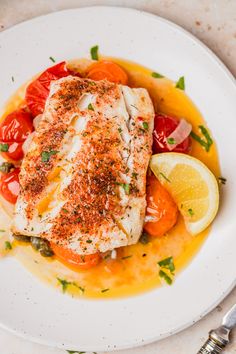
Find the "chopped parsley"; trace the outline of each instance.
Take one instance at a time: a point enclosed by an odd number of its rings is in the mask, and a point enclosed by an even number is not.
[[[104,293],[110,290],[109,288],[105,288],[107,289],[102,289],[101,292]]]
[[[0,152],[7,152],[9,148],[9,145],[6,143],[0,143]]]
[[[183,75],[182,78],[181,76],[177,82],[175,87],[181,89],[181,90],[185,90],[185,80]]]
[[[91,103],[89,103],[88,108],[87,106],[88,110],[90,110],[94,111],[94,109]]]
[[[5,241],[5,250],[11,250],[12,249],[12,245],[9,241]]]
[[[50,158],[52,155],[55,155],[59,152],[55,150],[51,150],[49,151],[42,151],[41,156],[42,163],[43,162],[49,162]]]
[[[164,78],[164,76],[159,73],[155,72],[152,72],[151,76],[155,78]]]
[[[7,162],[3,162],[0,166],[0,170],[2,173],[6,173],[10,172],[11,169],[15,167],[14,166],[12,163]]]
[[[86,352],[82,351],[76,351],[68,350],[66,351],[70,354],[86,354]]]
[[[189,215],[192,217],[194,214],[193,210],[190,208],[188,210]]]
[[[147,122],[143,122],[143,127],[145,130],[149,130],[148,129],[149,126]]]
[[[139,242],[144,245],[148,244],[149,242],[149,235],[147,233],[143,232],[139,239]]]
[[[60,209],[65,213],[68,213],[68,210],[64,208]]]
[[[127,255],[129,256],[125,256],[120,259],[124,260],[128,259],[132,257],[132,255]]]
[[[134,172],[133,171],[132,176],[136,181],[137,179],[138,173]]]
[[[174,138],[167,138],[167,140],[168,144],[172,145],[176,144],[176,142]]]
[[[2,229],[0,229],[0,232],[6,232],[6,230]]]
[[[119,134],[120,133],[122,132],[122,128],[119,127],[118,130]]]
[[[158,262],[158,265],[162,268],[168,269],[171,273],[172,274],[174,274],[175,268],[174,261],[173,263],[173,258],[172,256],[167,258],[166,258]]]
[[[73,283],[64,279],[58,278],[57,279],[58,281],[62,287],[62,290],[64,294],[67,290],[69,285],[73,285]]]
[[[99,49],[98,45],[94,46],[90,49],[91,58],[94,60],[98,60],[98,49]]]
[[[162,270],[160,270],[159,273],[159,277],[164,279],[168,285],[171,285],[173,281],[172,281],[171,277],[168,276],[167,273]]]
[[[54,64],[56,61],[51,55],[49,58]]]
[[[205,139],[202,138],[194,132],[193,131],[190,133],[191,137],[195,140],[200,144],[201,144],[206,151],[209,152],[210,148],[213,143],[213,141],[208,131],[203,125],[199,125],[198,127],[200,131],[204,137]]]
[[[92,243],[92,240],[88,239],[90,240],[86,240],[86,243],[90,243],[88,244]]]
[[[223,177],[218,177],[218,179],[219,183],[225,185],[227,181],[227,179]]]
[[[77,284],[78,283],[68,281],[65,279],[57,278],[58,281],[62,287],[62,290],[64,294],[67,290],[69,286],[74,286],[78,288],[80,290],[81,290],[82,293],[84,293],[85,289]]]
[[[166,177],[164,173],[160,172],[159,171],[159,175],[161,175],[167,182],[171,183],[171,181]]]
[[[118,183],[118,185],[120,185],[124,190],[126,194],[129,194],[130,192],[130,184],[126,183]]]

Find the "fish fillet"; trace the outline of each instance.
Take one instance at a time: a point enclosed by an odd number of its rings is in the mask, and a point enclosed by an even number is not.
[[[153,105],[147,91],[142,88],[131,88],[106,81],[95,81],[69,76],[53,82],[50,91],[42,118],[38,125],[23,161],[20,174],[20,194],[16,203],[12,229],[12,233],[45,238],[49,241],[71,249],[78,254],[92,254],[96,252],[102,252],[137,242],[142,232],[146,205],[146,174],[151,154],[154,113]]]

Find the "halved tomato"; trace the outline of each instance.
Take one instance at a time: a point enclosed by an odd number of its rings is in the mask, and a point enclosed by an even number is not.
[[[68,264],[73,267],[81,269],[88,269],[93,267],[97,265],[101,259],[101,257],[99,253],[97,253],[89,255],[79,255],[67,248],[65,248],[56,244],[51,242],[50,245],[53,251],[58,259],[66,264]]]
[[[50,86],[51,81],[56,80],[60,78],[65,77],[71,74],[69,70],[67,69],[65,60],[62,62],[51,67],[44,71],[38,78],[27,86],[25,99],[27,104],[34,117],[39,114],[43,113],[45,105],[46,100],[49,94]]]
[[[4,174],[1,174],[0,181],[0,192],[4,199],[13,204],[15,204],[17,200],[17,198],[19,194],[20,189],[19,180],[19,174],[20,170],[21,169],[17,168],[12,171],[8,173]]]
[[[27,138],[29,134],[33,132],[34,129],[32,121],[32,115],[24,109],[20,109],[11,113],[1,122],[0,127],[0,146],[5,148],[0,151],[5,159],[17,161],[22,159],[24,154],[23,153],[22,146],[24,142]]]

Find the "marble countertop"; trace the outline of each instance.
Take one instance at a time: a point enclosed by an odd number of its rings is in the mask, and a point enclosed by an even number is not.
[[[22,21],[44,14],[63,9],[95,5],[103,5],[131,7],[151,12],[168,19],[180,25],[191,32],[205,43],[216,53],[236,77],[236,0],[230,0],[122,0],[30,0],[0,0],[0,31],[12,26]],[[236,289],[234,289],[230,295],[213,311],[200,321],[191,327],[177,334],[156,343],[139,348],[121,351],[116,353],[123,354],[196,354],[198,350],[206,339],[209,330],[218,326],[224,313],[236,302]],[[14,336],[7,332],[0,330],[0,354],[62,354],[67,352],[53,348],[50,348],[35,344]],[[232,342],[224,353],[229,354],[236,353],[236,332],[232,337]]]

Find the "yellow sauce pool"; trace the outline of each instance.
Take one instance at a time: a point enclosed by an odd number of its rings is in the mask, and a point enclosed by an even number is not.
[[[146,246],[140,243],[119,249],[117,253],[118,257],[114,260],[110,258],[105,259],[97,266],[89,270],[81,271],[74,271],[55,259],[47,259],[42,257],[27,244],[13,241],[13,250],[4,253],[13,254],[35,275],[49,284],[63,290],[58,278],[69,282],[64,290],[73,296],[96,298],[112,298],[137,294],[154,288],[160,285],[159,270],[157,262],[168,257],[173,256],[177,273],[190,262],[193,257],[200,249],[210,230],[209,228],[196,236],[191,236],[186,229],[182,218],[180,215],[178,221],[172,230],[162,237],[152,239]],[[129,85],[133,87],[142,87],[147,88],[154,104],[156,112],[160,112],[178,117],[185,117],[192,125],[194,130],[197,131],[197,126],[201,124],[207,126],[199,111],[183,91],[175,88],[175,84],[167,78],[156,79],[151,76],[152,71],[137,64],[123,60],[111,58],[127,70],[129,77]],[[191,154],[206,164],[216,176],[220,176],[219,162],[215,142],[208,153],[197,142],[193,141]],[[4,109],[1,119],[18,107],[23,103],[25,84],[8,102]],[[68,65],[74,68],[82,63],[85,70],[89,62],[85,60],[73,60]]]

